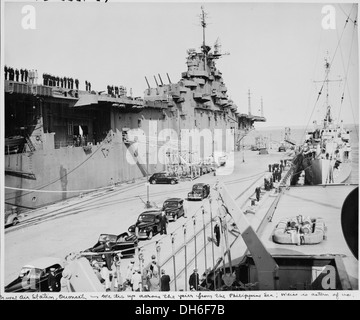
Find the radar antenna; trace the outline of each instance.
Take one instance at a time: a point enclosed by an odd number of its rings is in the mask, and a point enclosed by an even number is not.
[[[219,37],[218,37],[215,42],[214,47],[214,54],[221,54],[221,46],[220,42]]]
[[[205,29],[207,25],[206,21],[206,17],[207,15],[204,10],[204,8],[205,7],[201,6],[202,13],[201,14],[201,25],[203,29],[203,44],[202,46],[204,54],[206,55],[207,53],[205,41]]]
[[[206,72],[207,58],[208,52],[210,49],[210,47],[207,47],[205,43],[205,29],[207,25],[206,20],[205,20],[207,15],[204,10],[204,8],[205,7],[201,6],[202,13],[200,17],[201,21],[201,25],[203,29],[203,38],[202,51],[204,54],[204,69]]]
[[[342,80],[343,79],[333,80],[329,80],[329,77],[331,65],[327,56],[324,60],[325,62],[324,66],[325,68],[325,79],[321,81],[314,81],[315,83],[320,82],[322,83],[322,86],[318,95],[318,100],[320,96],[325,83],[326,87],[326,99],[325,104],[326,102],[326,108],[327,108],[324,120],[324,126],[326,127],[332,122],[331,107],[329,100],[329,82],[341,82]],[[327,55],[329,54],[327,51]]]

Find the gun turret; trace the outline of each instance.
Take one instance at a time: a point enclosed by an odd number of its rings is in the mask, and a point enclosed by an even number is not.
[[[157,87],[159,86],[155,76],[154,75],[154,79]]]
[[[170,85],[172,83],[168,74],[167,72],[167,77]]]
[[[160,74],[158,74],[161,84],[163,87],[163,82],[161,78]]]
[[[150,86],[148,81],[145,75],[145,79],[148,86],[148,89],[150,89]]]

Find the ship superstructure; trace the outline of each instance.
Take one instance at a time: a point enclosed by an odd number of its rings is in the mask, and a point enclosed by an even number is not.
[[[49,82],[47,74],[42,84],[38,83],[35,78],[26,79],[10,76],[5,78],[5,156],[4,160],[5,182],[5,198],[6,210],[12,209],[21,210],[38,208],[46,204],[62,200],[114,184],[132,181],[166,169],[169,165],[186,163],[188,168],[208,157],[214,157],[214,149],[219,148],[225,152],[239,148],[239,142],[253,127],[254,122],[267,120],[263,117],[240,113],[233,101],[229,99],[224,81],[221,73],[216,67],[215,61],[222,56],[218,42],[213,51],[205,43],[205,16],[202,10],[203,42],[200,53],[193,49],[188,50],[187,70],[181,74],[181,79],[176,83],[164,84],[160,76],[160,83],[154,88],[145,89],[144,98],[136,98],[126,94],[126,90],[94,91],[86,80],[86,90],[64,85],[62,79]],[[188,146],[181,141],[181,129],[196,129],[200,130],[207,128],[215,135],[214,129],[221,129],[224,140],[223,146],[213,146],[206,152],[200,151],[200,141],[197,147]],[[167,138],[159,139],[159,134],[165,130],[173,132],[175,141],[166,153],[165,159],[154,156],[165,143]],[[234,138],[232,147],[225,143],[225,130],[230,129]]]
[[[321,126],[317,125],[316,121],[314,121],[314,129],[306,133],[304,144],[301,149],[301,153],[299,156],[297,170],[292,179],[292,184],[296,184],[303,169],[305,173],[304,184],[310,185],[344,183],[351,173],[351,150],[350,131],[344,128],[342,119],[340,122],[334,120],[329,99],[329,80],[330,64],[325,58],[325,79],[323,82],[326,86],[326,111]]]

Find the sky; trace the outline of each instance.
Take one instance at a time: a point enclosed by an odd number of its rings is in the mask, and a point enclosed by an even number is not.
[[[206,43],[212,47],[218,38],[224,52],[230,53],[217,61],[217,68],[222,72],[229,96],[238,107],[239,112],[248,113],[248,90],[251,89],[251,110],[253,115],[260,115],[260,102],[262,97],[266,123],[257,123],[256,127],[305,125],[314,119],[319,121],[325,112],[324,102],[315,102],[322,83],[313,82],[324,79],[324,59],[327,55],[332,62],[330,79],[343,79],[343,81],[330,83],[330,100],[335,118],[339,115],[341,95],[345,93],[340,115],[345,123],[359,123],[359,73],[358,32],[353,23],[358,13],[358,6],[351,3],[330,4],[335,10],[335,29],[325,29],[322,23],[327,14],[321,11],[327,3],[321,2],[316,3],[268,2],[257,3],[235,2],[152,2],[134,3],[111,0],[76,2],[48,1],[6,1],[4,5],[3,38],[3,64],[17,68],[37,69],[40,75],[44,72],[59,76],[79,78],[81,89],[85,89],[85,80],[90,81],[94,91],[106,90],[107,85],[124,86],[136,97],[143,97],[146,86],[145,75],[153,88],[155,84],[154,76],[159,74],[164,82],[168,83],[166,72],[173,83],[179,81],[182,72],[187,70],[186,61],[187,49],[192,48],[199,50],[202,40],[202,31],[199,18],[202,4],[207,14]],[[35,7],[36,19],[35,29],[24,29],[21,24],[25,15],[22,10],[27,3]],[[344,28],[346,18],[350,13],[350,19]]]

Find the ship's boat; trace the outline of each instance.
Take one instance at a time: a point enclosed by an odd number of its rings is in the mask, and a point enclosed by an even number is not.
[[[325,221],[321,218],[314,218],[298,216],[299,217],[293,217],[281,220],[276,227],[274,231],[273,238],[274,242],[281,244],[294,244],[298,245],[313,244],[317,244],[326,238],[325,231]]]
[[[227,291],[268,290],[358,290],[357,229],[354,225],[358,220],[353,219],[358,216],[358,208],[346,203],[349,196],[358,194],[358,187],[347,185],[332,185],[325,188],[318,186],[309,186],[285,188],[272,200],[272,204],[269,210],[258,210],[250,214],[241,212],[236,206],[234,201],[222,189],[221,194],[228,215],[231,232],[226,232],[226,227],[221,229],[221,239],[228,237],[230,246],[226,246],[227,241],[221,240],[220,246],[224,246],[223,255],[216,265],[215,269],[207,271],[201,284],[201,290],[223,290]],[[306,208],[310,201],[316,216],[289,216],[289,208]],[[253,215],[257,216],[256,220],[249,222]],[[343,207],[341,217],[338,209]],[[350,243],[344,240],[351,238]],[[339,221],[344,221],[344,227]],[[227,256],[228,251],[232,255]]]

